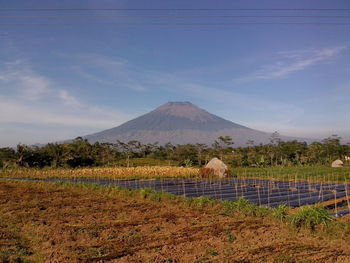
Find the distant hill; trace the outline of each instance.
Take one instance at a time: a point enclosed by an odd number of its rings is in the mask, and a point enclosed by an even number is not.
[[[268,143],[272,133],[264,132],[252,129],[244,126],[224,119],[206,111],[189,102],[169,102],[152,111],[116,127],[83,137],[92,143],[97,141],[102,142],[115,142],[118,140],[125,142],[132,140],[137,140],[143,143],[155,143],[164,144],[170,141],[172,144],[203,143],[209,146],[220,136],[229,136],[233,138],[234,146],[244,146],[248,140],[253,140],[255,144]],[[284,140],[290,140],[295,138],[280,136]]]

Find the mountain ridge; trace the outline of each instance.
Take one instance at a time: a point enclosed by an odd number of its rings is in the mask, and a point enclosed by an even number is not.
[[[222,118],[208,112],[189,102],[168,102],[147,113],[113,128],[96,133],[84,136],[89,142],[115,142],[118,140],[126,142],[132,140],[137,140],[143,143],[155,143],[164,144],[168,142],[175,144],[198,143],[202,143],[210,145],[220,136],[231,136],[236,146],[244,146],[248,140],[253,140],[257,144],[264,143],[268,143],[272,133],[255,130]],[[280,136],[283,140],[291,137]]]

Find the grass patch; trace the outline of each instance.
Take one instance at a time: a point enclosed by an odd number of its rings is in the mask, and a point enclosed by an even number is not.
[[[322,207],[320,206],[315,205],[313,206],[307,206],[301,207],[299,211],[290,215],[289,216],[289,222],[294,226],[298,228],[303,227],[307,227],[305,228],[312,230],[310,231],[315,231],[316,227],[319,226],[326,226],[332,222],[333,220],[328,211]]]
[[[199,169],[190,167],[183,167],[173,166],[173,162],[167,166],[163,166],[164,163],[154,167],[153,163],[143,166],[136,165],[135,167],[104,167],[82,168],[71,169],[63,168],[42,168],[44,169],[28,168],[0,169],[0,177],[7,178],[64,178],[77,179],[82,178],[105,179],[152,179],[169,178],[191,178],[198,177]],[[231,175],[236,178],[251,178],[277,180],[296,181],[305,181],[332,182],[343,183],[349,181],[348,177],[350,173],[350,166],[339,168],[333,168],[325,166],[302,166],[298,167],[277,167],[255,168],[231,168]],[[148,160],[141,160],[146,162]]]
[[[307,181],[332,182],[343,183],[349,181],[348,177],[350,173],[350,167],[335,168],[324,166],[301,166],[299,167],[277,167],[255,168],[235,168],[231,169],[231,173],[236,177],[241,178],[251,178],[268,179],[275,180],[298,181],[302,181],[309,180]]]
[[[285,205],[279,205],[278,207],[272,210],[272,214],[273,216],[281,221],[284,221],[286,218],[288,214],[288,207]]]
[[[259,206],[256,205],[251,203],[243,197],[241,197],[236,201],[222,201],[222,205],[223,207],[222,214],[224,215],[233,216],[238,213],[242,214],[246,216],[265,216],[271,214],[272,209],[270,208]]]
[[[185,203],[193,207],[197,207],[202,208],[210,206],[214,206],[214,205],[218,204],[219,201],[209,197],[198,197],[194,198],[184,198]]]

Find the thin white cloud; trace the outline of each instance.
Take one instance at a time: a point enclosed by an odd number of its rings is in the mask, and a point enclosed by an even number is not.
[[[11,123],[34,124],[51,124],[69,126],[79,126],[99,128],[104,128],[109,127],[116,123],[110,119],[104,119],[102,115],[100,116],[85,116],[80,113],[72,114],[66,111],[67,112],[58,111],[57,108],[52,108],[46,107],[49,105],[33,105],[29,103],[25,103],[25,101],[11,100],[5,97],[0,97],[0,123]]]
[[[77,58],[81,61],[86,62],[84,63],[88,66],[95,67],[95,66],[107,69],[108,70],[112,71],[126,67],[128,63],[128,61],[124,59],[120,58],[111,58],[111,57],[98,54],[81,54],[83,55],[78,55]]]
[[[122,88],[140,92],[144,92],[148,89],[140,83],[144,82],[138,78],[143,78],[143,73],[139,74],[137,70],[130,65],[127,60],[120,58],[113,58],[96,54],[85,54],[76,56],[76,57],[80,63],[71,67],[72,70],[87,80],[97,82],[97,83],[113,87]],[[99,73],[97,72],[103,70],[103,74]]]
[[[216,103],[218,107],[211,110],[218,113],[218,115],[232,121],[251,128],[267,132],[272,132],[276,130],[286,136],[308,138],[325,138],[333,134],[337,134],[343,137],[346,141],[350,140],[350,131],[348,123],[344,119],[347,115],[341,117],[335,118],[332,113],[326,114],[318,119],[313,119],[310,112],[302,107],[288,103],[272,101],[236,92],[215,88],[211,88],[196,84],[183,84],[182,87],[186,94],[191,94],[202,101],[208,101]],[[301,121],[306,115],[310,115],[307,122]],[[223,110],[219,110],[221,106],[219,105],[224,105]],[[344,91],[340,94],[346,94]],[[344,113],[347,111],[344,108]]]
[[[81,106],[81,104],[78,99],[69,94],[67,90],[62,89],[57,91],[58,95],[58,97],[62,100],[65,105],[74,106]]]
[[[254,73],[248,75],[238,79],[237,81],[243,81],[265,80],[276,79],[284,77],[291,73],[303,70],[312,66],[328,62],[339,54],[347,48],[343,46],[338,47],[321,49],[314,49],[302,50],[288,51],[278,52],[277,56],[276,61],[270,64],[264,65]]]
[[[220,116],[238,123],[248,126],[247,119],[259,121],[262,119],[267,119],[276,123],[288,125],[302,116],[306,112],[303,108],[294,104],[274,101],[255,96],[234,91],[227,89],[206,86],[201,84],[195,83],[173,74],[152,73],[148,77],[150,82],[177,95],[175,97],[186,97],[187,101],[189,99],[200,102],[202,107]],[[273,131],[273,125],[269,126],[264,126],[262,130],[265,131]]]
[[[45,78],[31,73],[17,72],[15,75],[15,80],[12,81],[17,82],[17,88],[21,90],[21,95],[26,98],[31,100],[36,101],[42,98],[47,94],[51,93],[52,92],[50,88],[48,87],[50,86],[49,81]]]
[[[8,66],[14,66],[19,65],[23,63],[23,61],[19,59],[16,59],[16,60],[4,62],[5,65]]]
[[[84,112],[86,108],[80,112],[60,111],[56,108],[48,108],[49,105],[36,105],[24,104],[23,102],[16,100],[9,100],[8,98],[0,97],[0,123],[12,123],[40,125],[62,125],[66,127],[82,127],[95,128],[96,130],[110,128],[118,125],[130,119],[132,116],[110,109],[104,109],[100,108],[98,111],[94,110]]]
[[[106,78],[103,78],[99,77],[95,74],[90,73],[85,70],[84,70],[82,66],[72,66],[68,69],[76,74],[89,81],[96,82],[100,84],[110,86],[115,85],[115,83],[109,80],[106,80]]]
[[[42,133],[44,136],[45,128],[54,126],[61,127],[66,127],[69,129],[86,128],[90,131],[93,130],[97,131],[118,125],[133,117],[125,113],[112,109],[97,106],[84,102],[73,95],[66,89],[59,88],[52,80],[33,71],[25,64],[16,62],[5,65],[3,68],[0,80],[0,87],[3,92],[0,96],[0,125],[11,127],[25,125],[36,125],[42,127],[38,130],[38,134]],[[14,140],[11,134],[7,134],[2,136],[0,144],[9,140]],[[81,136],[86,134],[77,134]]]
[[[2,68],[2,73],[0,76],[1,86],[9,86],[18,90],[18,95],[24,98],[34,101],[38,100],[44,96],[45,96],[53,91],[48,87],[51,85],[50,81],[46,78],[37,74],[30,69],[26,64],[26,63],[20,60],[15,60],[11,62],[5,62]]]
[[[230,113],[233,118],[233,121],[238,121],[244,124],[246,117],[249,112],[254,112],[256,117],[257,116],[268,118],[280,123],[288,123],[299,117],[300,115],[304,114],[304,109],[291,104],[267,100],[236,92],[215,88],[211,88],[196,84],[182,85],[186,92],[204,100],[208,100],[212,102],[215,102],[219,105],[226,105],[224,108],[228,110],[231,104],[233,109],[240,109],[240,112],[234,111]],[[242,116],[241,112],[246,112]],[[269,128],[264,130],[269,131]]]

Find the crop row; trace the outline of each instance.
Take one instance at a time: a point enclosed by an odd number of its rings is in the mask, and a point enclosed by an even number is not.
[[[90,168],[68,169],[14,169],[0,170],[0,177],[25,178],[113,178],[111,179],[120,178],[134,178],[167,177],[192,177],[198,175],[198,169],[196,168],[177,167],[165,166],[143,166],[141,167],[106,167]]]

